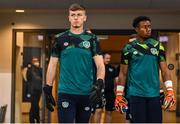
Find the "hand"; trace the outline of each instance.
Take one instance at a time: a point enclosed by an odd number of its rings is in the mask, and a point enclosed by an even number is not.
[[[89,97],[90,103],[90,105],[94,107],[98,102],[102,100],[104,91],[104,83],[102,79],[98,79],[94,85],[92,87],[91,92]]]
[[[128,101],[122,96],[124,95],[118,95],[116,96],[115,105],[116,111],[117,111],[123,114],[124,113],[127,111],[128,107]]]
[[[46,106],[49,111],[53,112],[54,110],[53,106],[57,105],[55,103],[55,101],[52,95],[52,86],[50,86],[46,84],[43,88],[44,94],[45,94]]]
[[[168,110],[172,109],[172,108],[175,104],[176,102],[175,97],[173,91],[174,90],[167,90],[166,96],[165,96],[163,104],[163,108],[166,110]]]

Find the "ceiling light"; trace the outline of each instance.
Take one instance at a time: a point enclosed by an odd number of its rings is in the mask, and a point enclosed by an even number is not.
[[[15,11],[20,13],[25,12],[25,10],[17,10]]]

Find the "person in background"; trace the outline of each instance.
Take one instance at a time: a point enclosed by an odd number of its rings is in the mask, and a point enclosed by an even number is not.
[[[27,82],[28,86],[28,90],[29,92],[28,97],[30,97],[31,107],[30,106],[29,119],[30,123],[40,123],[40,114],[39,116],[40,112],[39,112],[40,110],[39,103],[42,92],[42,68],[40,66],[40,62],[38,58],[34,57],[33,56],[31,63],[30,62],[26,68],[24,68],[24,72],[25,70],[26,72],[24,76],[24,80]]]
[[[115,102],[116,110],[124,113],[127,109],[127,101],[124,97],[124,87],[127,82],[127,94],[129,98],[130,112],[132,117],[131,122],[136,123],[162,123],[162,112],[160,100],[160,88],[159,71],[159,67],[161,70],[162,76],[166,89],[166,93],[165,98],[163,104],[164,109],[170,109],[174,106],[176,102],[173,89],[173,85],[167,65],[165,56],[165,52],[164,48],[160,42],[152,38],[151,37],[151,29],[152,31],[151,22],[151,18],[144,16],[137,16],[133,21],[133,26],[137,34],[137,39],[125,45],[122,51],[121,62],[121,66],[119,76],[119,81],[116,90],[116,98]]]
[[[93,106],[102,98],[104,83],[105,67],[104,69],[103,59],[100,48],[99,43],[96,36],[92,33],[88,33],[88,32],[84,30],[84,24],[86,21],[87,17],[85,8],[81,5],[77,4],[72,4],[69,8],[69,15],[70,29],[66,31],[56,35],[56,39],[52,48],[52,51],[47,71],[46,82],[47,82],[43,89],[45,96],[46,102],[46,106],[51,112],[54,111],[55,101],[52,95],[53,82],[55,78],[56,72],[57,63],[59,62],[60,66],[60,75],[58,89],[58,121],[61,123],[88,123],[90,117],[91,111],[91,106]],[[94,83],[93,74],[93,60],[96,66],[97,70],[96,80]]]
[[[105,67],[105,87],[104,96],[105,100],[102,100],[98,105],[97,103],[95,114],[95,118],[94,116],[95,123],[99,123],[101,122],[103,109],[105,106],[105,121],[103,122],[107,123],[111,123],[112,119],[112,111],[116,110],[115,109],[114,103],[115,101],[115,97],[114,88],[115,82],[115,78],[118,77],[117,73],[116,68],[110,65],[111,57],[112,56],[108,53],[104,53],[103,56]]]

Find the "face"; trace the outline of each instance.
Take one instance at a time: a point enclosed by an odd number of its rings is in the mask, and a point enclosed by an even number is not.
[[[32,61],[32,64],[38,67],[40,66],[39,60],[36,58],[35,57]]]
[[[72,11],[70,9],[69,14],[69,19],[71,26],[71,27],[76,28],[84,27],[83,26],[84,22],[85,22],[87,17],[86,16],[85,11],[82,10]]]
[[[111,55],[107,54],[105,54],[103,60],[104,58],[104,64],[109,64],[111,59]]]
[[[135,27],[137,28],[135,29],[138,35],[143,38],[147,38],[151,36],[151,29],[152,31],[151,26],[151,22],[149,21],[141,21],[138,26],[139,27]]]
[[[40,66],[40,63],[38,62],[34,62],[33,64],[38,67]]]

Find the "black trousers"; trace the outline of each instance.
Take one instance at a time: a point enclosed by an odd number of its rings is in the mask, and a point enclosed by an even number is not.
[[[88,123],[89,119],[90,118],[91,110],[89,102],[89,95],[78,95],[62,93],[59,93],[58,96],[58,119],[59,123]]]
[[[160,97],[142,97],[134,96],[130,96],[129,102],[130,104],[130,113],[132,116],[132,122],[135,123],[162,123],[162,110],[160,101]]]
[[[29,114],[29,119],[30,123],[36,123],[34,122],[39,123],[40,123],[39,107],[39,103],[41,95],[41,91],[37,90],[35,92],[34,90],[31,94],[31,106]]]

